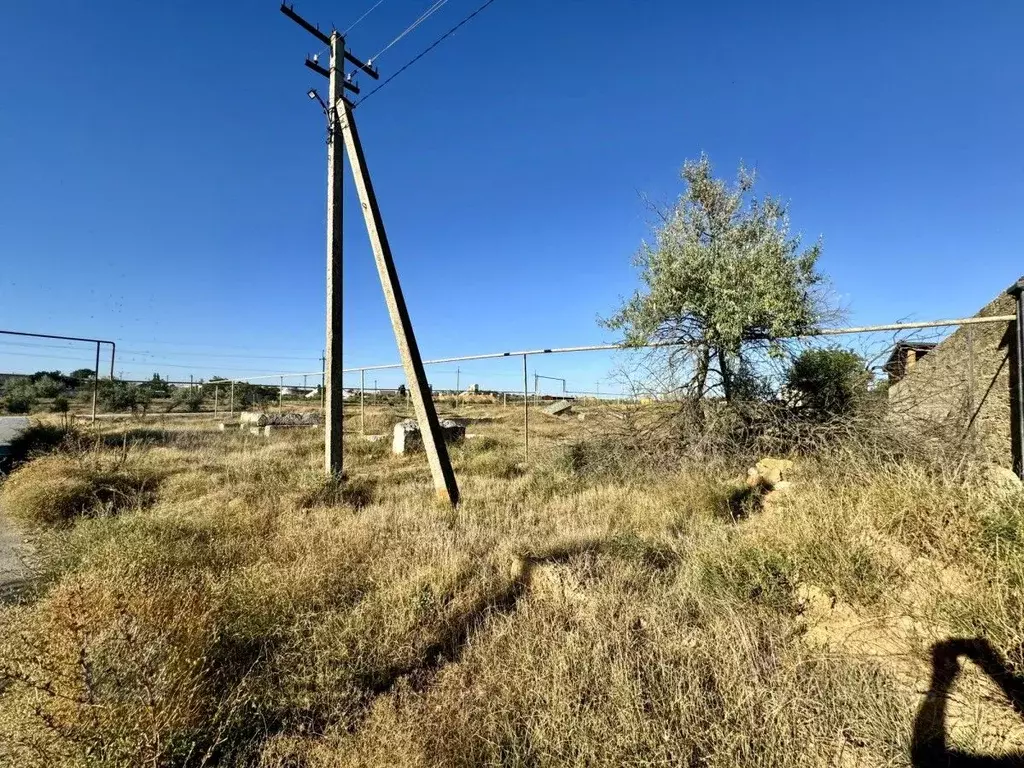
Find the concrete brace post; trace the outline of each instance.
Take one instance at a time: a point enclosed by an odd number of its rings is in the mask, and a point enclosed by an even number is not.
[[[338,94],[338,98],[332,98],[331,105],[340,115],[340,125],[354,178],[385,299],[406,378],[415,409],[437,496],[454,507],[459,502],[459,491],[427,381],[422,358],[420,354],[379,209],[349,102]]]

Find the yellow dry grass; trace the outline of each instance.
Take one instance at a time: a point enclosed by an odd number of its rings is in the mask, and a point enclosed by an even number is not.
[[[985,636],[1015,665],[1024,664],[1021,585],[1024,580],[1024,498],[934,467],[876,462],[855,453],[803,459],[797,485],[740,521],[728,515],[729,478],[743,467],[681,464],[669,472],[632,465],[613,475],[577,471],[561,454],[587,423],[536,416],[529,467],[516,436],[521,413],[497,405],[461,404],[473,437],[451,451],[464,497],[456,511],[436,507],[423,456],[392,457],[387,443],[348,438],[346,483],[322,479],[322,432],[287,431],[264,439],[190,420],[106,424],[102,439],[27,464],[0,488],[0,504],[45,527],[38,541],[44,574],[37,593],[0,611],[0,764],[24,766],[337,766],[908,765],[915,714],[929,681],[930,644],[952,636]],[[963,751],[997,753],[1024,748],[1021,725],[997,692],[973,671],[958,682],[948,724],[951,743]],[[94,490],[112,477],[148,478],[145,493],[118,505]],[[383,432],[404,413],[382,407],[368,413],[367,432]]]

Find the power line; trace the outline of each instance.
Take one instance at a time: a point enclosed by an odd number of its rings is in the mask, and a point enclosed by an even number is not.
[[[494,0],[487,0],[486,2],[445,33],[420,53],[400,68],[393,74],[382,82],[375,88],[369,92],[353,105],[353,107],[360,105],[370,97],[376,93],[424,56],[453,34],[461,27],[468,22],[494,2]]]
[[[384,53],[413,31],[441,7],[446,4],[447,0],[436,0],[433,4],[411,24],[402,32],[377,53],[368,59],[368,64],[371,64]]]
[[[379,6],[385,1],[383,0],[377,0],[377,2],[347,28],[341,33],[343,37],[349,33],[354,28],[368,16]]]
[[[75,348],[71,345],[76,342],[68,342],[63,345],[59,345],[33,342],[19,342],[0,340],[0,345],[22,347],[48,349],[52,349],[68,351]]]
[[[176,357],[201,357],[216,358],[259,359],[279,360],[312,361],[319,360],[319,355],[311,355],[303,357],[282,355],[260,355],[200,352],[183,351],[179,352],[168,351],[155,353],[145,350],[124,349],[122,353],[146,357],[159,357],[163,356]]]
[[[14,356],[15,357],[26,357],[40,359],[53,359],[66,360],[80,362],[91,362],[91,360],[84,358],[69,357],[65,356],[40,353],[31,353],[19,352],[1,351],[0,357]]]

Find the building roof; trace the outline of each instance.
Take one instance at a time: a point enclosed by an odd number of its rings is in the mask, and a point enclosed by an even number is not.
[[[886,369],[895,364],[903,357],[904,353],[908,351],[921,352],[928,352],[938,345],[934,342],[924,342],[900,341],[895,344],[891,353],[885,365]]]

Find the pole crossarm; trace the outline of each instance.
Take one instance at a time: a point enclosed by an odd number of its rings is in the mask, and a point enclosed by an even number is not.
[[[311,23],[302,18],[299,14],[295,12],[292,6],[282,3],[280,7],[280,11],[289,18],[326,45],[331,45],[331,39],[329,35],[320,30],[319,26]]]

